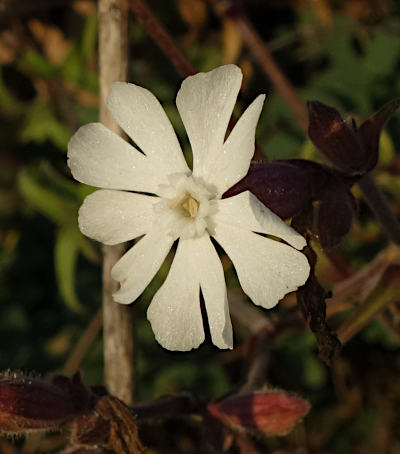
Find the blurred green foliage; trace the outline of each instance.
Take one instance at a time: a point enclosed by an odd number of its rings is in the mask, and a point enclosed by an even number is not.
[[[0,34],[0,137],[2,145],[0,159],[0,368],[51,373],[62,368],[69,354],[101,304],[101,253],[99,245],[82,236],[77,225],[77,213],[82,201],[94,189],[73,181],[66,165],[66,151],[69,138],[80,125],[97,120],[97,19],[93,9],[83,12],[71,6],[37,11],[11,19],[3,29],[14,36],[16,44],[11,54],[4,55],[4,34]],[[265,40],[280,44],[274,50],[274,56],[304,100],[316,99],[363,118],[400,93],[400,16],[396,7],[369,17],[345,7],[344,2],[327,2],[328,18],[324,24],[314,5],[318,2],[254,2],[246,4],[247,11]],[[396,452],[380,451],[377,414],[384,410],[400,366],[399,336],[394,335],[376,321],[344,348],[342,359],[332,371],[317,358],[315,338],[309,332],[295,333],[277,340],[272,348],[271,385],[295,391],[309,398],[315,408],[306,423],[316,452]],[[144,314],[152,296],[169,271],[166,263],[135,306],[138,399],[148,401],[162,394],[184,390],[193,392],[203,398],[216,398],[240,386],[246,368],[244,339],[238,336],[234,353],[219,353],[208,341],[195,352],[179,354],[165,351],[156,342]],[[268,92],[268,97],[257,132],[258,147],[270,159],[300,157],[317,160],[321,158],[301,131],[280,95],[275,92],[245,47],[240,47],[235,61],[245,69],[245,84],[239,100],[238,113],[260,92]],[[189,161],[191,157],[187,137],[174,105],[174,97],[181,80],[169,62],[138,24],[132,20],[130,24],[131,59],[128,79],[151,90],[161,101],[177,132]],[[198,29],[179,14],[178,2],[157,1],[152,3],[182,49],[199,70],[208,70],[225,62],[229,40],[210,10]],[[386,242],[364,204],[360,202],[358,223],[363,235],[356,228],[334,253],[350,267],[359,268],[373,258]],[[399,168],[400,118],[394,117],[381,139],[381,158],[376,176],[386,191],[396,212],[400,213],[400,183]],[[82,363],[83,374],[89,385],[102,383],[102,340],[99,334]],[[375,370],[385,374],[385,388],[380,395],[374,384],[379,383]],[[390,436],[399,443],[400,425],[394,416]],[[232,270],[228,268],[229,287],[238,285]],[[54,54],[47,45],[57,38],[59,45]],[[374,2],[363,1],[373,13]],[[326,285],[332,285],[327,272]],[[48,32],[46,39],[39,30]]]

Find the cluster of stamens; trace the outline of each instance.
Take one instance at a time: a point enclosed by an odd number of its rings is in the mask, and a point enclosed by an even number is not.
[[[160,186],[159,194],[162,200],[160,203],[162,209],[167,211],[167,217],[170,221],[171,234],[177,237],[190,238],[201,236],[210,226],[210,217],[213,212],[213,198],[211,193],[191,175],[181,174],[176,174],[169,177],[170,184]]]

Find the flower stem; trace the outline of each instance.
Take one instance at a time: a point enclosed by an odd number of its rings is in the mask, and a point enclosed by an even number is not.
[[[137,19],[146,30],[154,41],[167,56],[179,74],[184,78],[185,78],[196,73],[197,71],[178,48],[165,28],[160,23],[147,5],[144,0],[129,0],[129,7],[135,14]]]
[[[375,182],[371,174],[366,174],[358,183],[365,199],[375,216],[380,223],[389,239],[396,244],[400,244],[400,223],[393,213],[389,205],[385,196],[379,186]]]
[[[117,282],[112,280],[110,272],[113,266],[123,253],[124,245],[103,246],[103,324],[104,346],[104,367],[105,383],[110,393],[116,396],[127,404],[131,404],[133,400],[134,384],[133,341],[133,330],[132,307],[121,305],[113,301],[112,295],[118,288]],[[115,123],[106,107],[106,99],[112,82],[127,80],[128,54],[127,31],[128,9],[127,0],[99,0],[98,6],[99,22],[99,52],[100,94],[100,120],[106,126],[121,135],[121,131]]]

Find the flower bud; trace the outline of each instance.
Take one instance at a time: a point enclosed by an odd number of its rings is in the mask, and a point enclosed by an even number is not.
[[[20,434],[37,430],[52,430],[57,429],[63,424],[72,420],[78,416],[80,410],[68,394],[58,387],[52,384],[48,384],[39,380],[26,378],[15,375],[8,376],[0,376],[0,431],[15,434]]]
[[[71,401],[75,403],[75,406],[81,408],[82,411],[87,410],[93,408],[97,399],[95,392],[91,389],[87,388],[84,384],[81,377],[80,372],[76,372],[72,377],[68,377],[61,375],[57,375],[52,378],[52,384],[59,388],[67,394],[69,395]]]
[[[375,113],[358,127],[354,121],[350,124],[345,121],[337,110],[333,108],[316,101],[308,102],[309,116],[309,126],[308,133],[311,140],[314,144],[333,164],[346,173],[350,175],[362,175],[367,172],[372,170],[377,164],[379,153],[379,137],[386,122],[397,109],[400,105],[400,100],[396,99],[388,103]]]
[[[290,432],[293,428],[308,412],[310,408],[309,402],[301,398],[280,390],[271,391],[244,395],[236,395],[215,403],[210,403],[207,407],[209,414],[221,422],[226,426],[239,431],[244,431],[255,432],[270,436],[279,435],[284,435]]]
[[[353,127],[348,125],[337,110],[322,103],[316,101],[308,102],[309,118],[309,124],[308,133],[311,140],[321,153],[323,153],[334,165],[348,173],[361,173],[365,165],[366,157],[356,132]]]

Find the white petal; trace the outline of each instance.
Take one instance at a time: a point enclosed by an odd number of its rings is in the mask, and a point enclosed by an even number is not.
[[[289,226],[257,199],[250,191],[245,191],[237,195],[226,199],[216,201],[217,211],[212,220],[217,224],[230,225],[245,230],[249,230],[274,236],[282,239],[297,249],[302,249],[306,244],[305,238]]]
[[[262,236],[224,224],[218,224],[215,233],[215,237],[233,262],[241,285],[244,291],[254,303],[265,308],[272,308],[288,293],[295,290],[300,286],[304,284],[308,277],[310,268],[305,255],[289,246]]]
[[[229,313],[225,281],[222,266],[217,253],[208,235],[199,238],[180,240],[175,258],[165,282],[155,296],[148,310],[147,314],[158,342],[167,349],[185,351],[198,347],[204,341],[204,333],[200,307],[199,292],[201,287],[204,299],[213,343],[220,348],[232,348],[233,344],[232,335],[232,328]]]
[[[158,197],[153,197],[140,194],[110,190],[99,190],[86,197],[79,211],[79,227],[82,233],[89,237],[108,245],[113,245],[130,240],[142,235],[151,230],[154,220],[154,214],[153,205],[160,200]]]
[[[121,127],[141,149],[148,157],[161,162],[166,174],[182,172],[187,172],[188,168],[175,133],[172,126],[161,105],[155,96],[149,91],[141,87],[135,85],[122,82],[115,82],[112,86],[110,93],[107,100],[107,106],[116,121]]]
[[[188,351],[199,346],[204,340],[204,331],[200,305],[200,288],[198,276],[193,266],[193,251],[196,250],[195,243],[196,239],[179,240],[177,251],[165,282],[155,295],[147,311],[147,317],[151,324],[157,340],[164,348],[171,350]]]
[[[160,230],[159,228],[155,228],[145,236],[126,253],[114,266],[111,271],[112,278],[120,282],[122,287],[113,295],[114,301],[124,304],[128,304],[137,299],[151,281],[161,266],[172,246],[174,239]]]
[[[79,181],[93,186],[110,189],[117,189],[156,193],[159,184],[168,182],[163,172],[155,166],[142,154],[120,137],[98,122],[82,126],[73,136],[68,143],[68,164],[75,179]]]
[[[184,80],[177,96],[176,103],[191,144],[193,153],[193,172],[195,176],[203,178],[207,181],[208,163],[213,154],[221,152],[227,128],[240,87],[242,79],[241,69],[234,65],[225,65],[207,73],[199,73]]]
[[[234,127],[228,138],[225,142],[221,152],[213,154],[208,164],[208,171],[207,182],[218,188],[218,194],[221,195],[240,180],[247,174],[255,148],[255,132],[257,124],[263,105],[265,99],[265,95],[259,95],[242,115]]]
[[[196,239],[196,250],[192,257],[194,261],[194,266],[200,278],[200,284],[205,304],[212,341],[218,347],[222,349],[233,349],[233,339],[232,328],[229,311],[226,287],[223,269],[220,259],[208,235],[206,235],[201,238]]]

